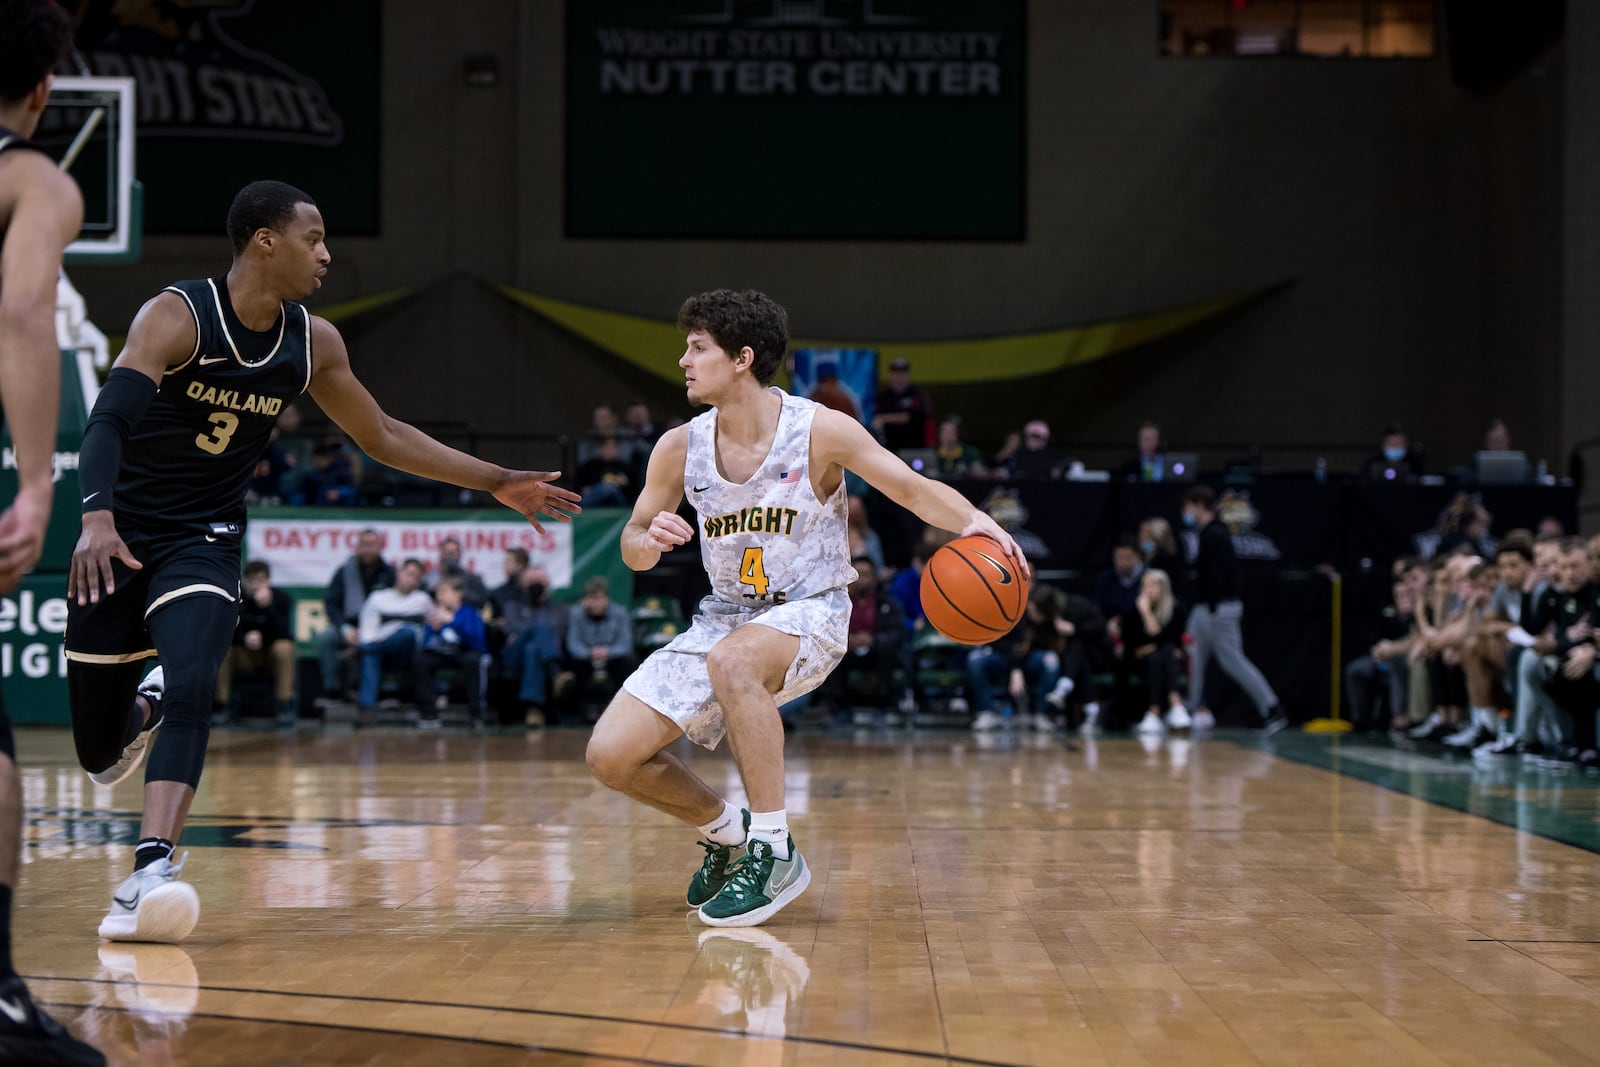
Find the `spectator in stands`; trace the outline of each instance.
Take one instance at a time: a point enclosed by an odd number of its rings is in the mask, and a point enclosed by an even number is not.
[[[300,478],[294,502],[310,506],[333,507],[349,507],[355,503],[357,483],[341,437],[329,436],[318,443],[313,450],[311,466]]]
[[[1044,420],[1034,419],[1025,424],[1022,433],[1020,446],[1009,461],[1008,472],[1011,478],[1020,480],[1058,479],[1065,462],[1060,452],[1050,444],[1051,433],[1048,424]]]
[[[1551,755],[1564,762],[1575,762],[1587,768],[1600,766],[1600,756],[1596,755],[1596,709],[1600,707],[1600,682],[1596,678],[1596,622],[1600,620],[1600,587],[1592,579],[1586,542],[1576,537],[1563,542],[1559,576],[1562,594],[1557,601],[1554,626],[1556,641],[1553,669],[1543,671],[1546,694],[1559,710],[1560,740]]]
[[[1408,737],[1417,741],[1440,741],[1458,731],[1467,701],[1466,682],[1456,639],[1467,623],[1464,619],[1470,608],[1466,587],[1468,571],[1481,560],[1464,549],[1445,556],[1435,556],[1429,565],[1430,574],[1428,587],[1416,617],[1417,635],[1408,654],[1411,664],[1427,671],[1434,708],[1424,720],[1406,731]]]
[[[1560,538],[1566,536],[1565,528],[1561,520],[1553,516],[1545,516],[1539,522],[1535,531],[1536,538]]]
[[[1206,668],[1214,655],[1220,667],[1242,687],[1256,706],[1264,732],[1272,735],[1289,725],[1279,708],[1277,696],[1265,678],[1245,654],[1242,635],[1243,609],[1239,568],[1229,529],[1217,517],[1215,492],[1203,484],[1189,489],[1183,497],[1184,524],[1198,530],[1195,597],[1186,628],[1192,639],[1190,695],[1194,729],[1210,729],[1215,719],[1203,701]]]
[[[504,625],[507,637],[501,656],[504,671],[518,682],[518,698],[527,726],[543,726],[565,667],[562,646],[569,622],[569,606],[550,600],[550,576],[543,566],[532,564],[522,571],[518,579],[521,601],[506,599]]]
[[[607,578],[598,575],[586,580],[579,609],[570,614],[566,636],[567,654],[577,679],[579,696],[584,705],[584,716],[591,721],[616,692],[635,662],[631,619],[626,607],[611,601]]]
[[[1164,447],[1159,426],[1153,422],[1145,421],[1138,428],[1136,453],[1124,463],[1120,472],[1123,480],[1130,482],[1162,482],[1166,477]]]
[[[1557,670],[1557,619],[1560,603],[1567,591],[1563,587],[1561,567],[1566,538],[1538,537],[1533,544],[1533,564],[1522,584],[1523,597],[1517,626],[1508,631],[1507,639],[1516,649],[1509,655],[1508,682],[1515,711],[1511,729],[1493,742],[1474,748],[1474,757],[1496,757],[1556,750],[1561,745],[1559,710],[1545,690],[1543,682]]]
[[[618,416],[614,407],[608,404],[601,404],[593,408],[591,426],[580,439],[577,446],[576,459],[579,466],[594,458],[600,452],[600,444],[604,439],[617,437],[620,427]]]
[[[1191,728],[1192,718],[1182,699],[1182,647],[1184,616],[1181,605],[1174,598],[1169,576],[1158,570],[1142,571],[1136,597],[1131,607],[1116,620],[1120,641],[1120,656],[1129,673],[1143,677],[1148,695],[1147,710],[1137,729],[1140,734],[1161,735],[1166,729],[1179,730]]]
[[[852,493],[847,500],[847,534],[852,557],[864,556],[872,560],[876,572],[881,573],[887,569],[880,535],[870,526],[866,496]]]
[[[274,712],[279,725],[293,725],[297,717],[295,701],[295,652],[291,619],[292,601],[288,594],[272,586],[270,565],[265,560],[252,560],[243,569],[239,617],[232,646],[218,669],[215,692],[216,706],[222,710],[222,721],[237,721],[239,711],[233,686],[233,674],[238,669],[271,671],[274,687]]]
[[[1010,477],[1014,461],[1022,446],[1022,432],[1014,431],[1007,434],[1001,446],[993,455],[988,464],[989,471],[996,477]]]
[[[939,421],[935,454],[936,474],[942,480],[971,477],[986,477],[988,472],[979,449],[961,439],[961,420],[959,415],[949,415]]]
[[[369,528],[360,531],[355,552],[335,571],[325,593],[324,604],[327,627],[317,637],[323,694],[318,703],[344,699],[347,687],[342,677],[342,661],[347,651],[353,654],[360,643],[358,625],[361,608],[373,591],[394,585],[396,570],[382,558],[382,540],[377,531]]]
[[[624,457],[618,436],[610,435],[599,439],[598,448],[594,456],[579,465],[577,480],[584,507],[628,507],[636,493],[635,464],[629,459]]]
[[[1498,709],[1503,703],[1506,662],[1506,634],[1513,624],[1502,615],[1500,570],[1496,564],[1479,560],[1468,569],[1464,590],[1465,610],[1449,636],[1450,647],[1455,648],[1465,680],[1468,715],[1458,730],[1443,739],[1443,744],[1450,748],[1471,749],[1495,740],[1499,731]]]
[[[1483,451],[1509,451],[1512,447],[1512,441],[1507,423],[1502,419],[1496,418],[1491,420],[1484,437]]]
[[[293,502],[299,492],[299,480],[311,467],[315,443],[312,438],[302,431],[303,421],[299,409],[293,404],[285,404],[277,418],[275,426],[275,443],[282,449],[287,469],[280,480],[280,497],[287,502]]]
[[[418,660],[424,629],[434,601],[421,586],[425,567],[419,559],[407,558],[398,569],[393,587],[376,589],[367,599],[360,612],[360,646],[361,674],[358,701],[362,723],[369,724],[375,721],[383,669],[387,666],[401,671],[419,705],[427,703],[430,696],[423,688],[418,670]]]
[[[1031,590],[1024,617],[1010,634],[1000,641],[974,650],[968,657],[968,683],[977,712],[972,729],[979,731],[1031,725],[1044,732],[1057,729],[1056,717],[1074,692],[1085,692],[1105,637],[1105,620],[1092,601],[1039,582]],[[1004,699],[996,699],[995,685],[1005,683]],[[1086,722],[1099,715],[1096,704],[1090,717],[1086,702]]]
[[[520,603],[524,600],[524,592],[520,580],[522,574],[529,565],[529,554],[525,548],[514,546],[504,551],[503,562],[504,582],[488,592],[488,603],[491,607],[493,620],[503,621],[508,613],[508,605]]]
[[[1093,599],[1107,620],[1115,619],[1126,615],[1133,610],[1135,601],[1141,593],[1144,564],[1135,538],[1125,534],[1112,549],[1112,566],[1097,577],[1093,591]]]
[[[1413,635],[1414,618],[1418,602],[1416,576],[1427,572],[1421,560],[1407,559],[1398,562],[1391,585],[1391,598],[1373,621],[1379,637],[1366,654],[1350,662],[1344,669],[1344,686],[1350,724],[1358,731],[1380,728],[1386,720],[1398,725],[1405,724],[1408,701],[1408,654]]]
[[[642,483],[649,456],[662,431],[655,425],[648,405],[643,399],[635,399],[626,405],[618,435],[623,459],[631,465],[634,485]]]
[[[1138,531],[1138,543],[1144,569],[1159,569],[1167,574],[1179,603],[1192,603],[1189,570],[1184,554],[1167,520],[1161,517],[1152,517],[1141,521]]]
[[[1447,555],[1464,545],[1474,554],[1484,558],[1493,558],[1496,546],[1490,532],[1493,517],[1476,494],[1461,493],[1455,497],[1442,515],[1440,521],[1440,538],[1436,551],[1437,555]]]
[[[869,556],[859,555],[851,560],[857,576],[850,584],[851,617],[848,624],[847,653],[843,661],[824,682],[820,696],[839,709],[852,705],[851,688],[863,673],[869,675],[871,687],[867,700],[870,708],[857,709],[858,722],[880,721],[885,725],[895,725],[901,722],[895,704],[909,710],[911,705],[895,687],[895,672],[900,669],[910,679],[909,647],[904,613],[899,604],[878,581],[878,568]]]
[[[418,661],[419,685],[425,698],[419,708],[419,726],[425,729],[440,727],[440,711],[449,706],[448,681],[439,677],[442,670],[457,670],[462,677],[468,707],[475,723],[483,720],[484,661],[487,653],[487,636],[484,622],[479,610],[465,603],[463,578],[459,575],[447,575],[439,580],[435,589],[435,602],[428,610]]]
[[[911,382],[909,360],[898,358],[890,363],[887,382],[877,392],[873,427],[889,450],[897,453],[902,450],[933,447],[934,433],[932,400],[926,389]]]
[[[862,416],[860,405],[856,397],[839,381],[837,365],[831,363],[819,363],[816,369],[816,381],[809,398],[817,403],[847,415],[851,418],[860,420]]]
[[[1362,478],[1372,482],[1396,482],[1409,483],[1417,481],[1425,473],[1422,449],[1410,443],[1404,428],[1395,422],[1385,428],[1379,452],[1367,460],[1362,468]]]
[[[908,632],[913,633],[926,622],[926,618],[922,605],[920,592],[922,576],[928,562],[938,547],[938,542],[925,536],[913,545],[910,565],[895,573],[889,585],[889,592],[901,606]]]
[[[458,538],[451,536],[440,542],[438,566],[425,577],[424,586],[432,593],[445,578],[453,577],[461,579],[466,604],[475,609],[481,608],[488,601],[488,592],[482,579],[476,574],[466,569],[462,563],[462,545]]]

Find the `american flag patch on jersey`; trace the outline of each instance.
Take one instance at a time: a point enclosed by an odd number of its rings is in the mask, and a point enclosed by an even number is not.
[[[778,475],[776,480],[780,483],[796,483],[800,481],[802,476],[802,470],[798,468],[783,471]]]

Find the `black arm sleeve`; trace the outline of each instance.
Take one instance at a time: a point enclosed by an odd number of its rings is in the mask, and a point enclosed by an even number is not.
[[[126,368],[113,368],[101,389],[87,424],[79,458],[80,495],[83,500],[82,511],[110,510],[113,506],[113,492],[120,470],[123,446],[157,392],[157,384],[142,373]]]

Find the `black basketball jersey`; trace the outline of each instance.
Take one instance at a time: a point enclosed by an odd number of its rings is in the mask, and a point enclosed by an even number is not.
[[[231,305],[225,277],[177,282],[163,291],[177,293],[187,304],[197,326],[197,342],[188,360],[166,372],[155,397],[125,446],[114,501],[116,520],[139,529],[207,528],[216,523],[244,523],[246,487],[269,442],[279,412],[309,387],[311,372],[310,316],[300,304],[283,301],[277,323],[263,333],[244,328]]]

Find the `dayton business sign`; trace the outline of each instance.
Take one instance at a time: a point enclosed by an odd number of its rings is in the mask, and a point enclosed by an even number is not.
[[[1023,97],[1023,0],[700,0],[568,0],[568,228],[574,235],[1017,238],[1022,237]]]

